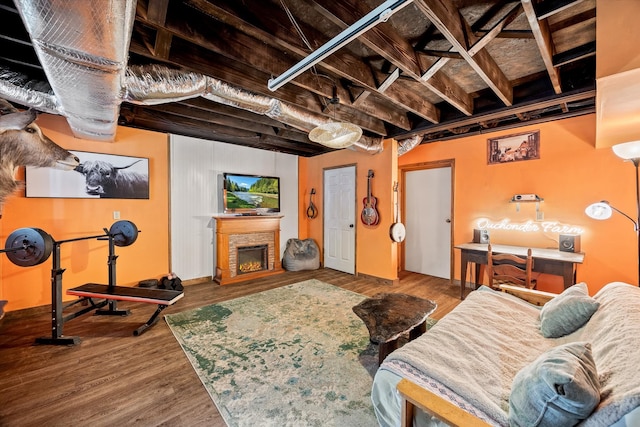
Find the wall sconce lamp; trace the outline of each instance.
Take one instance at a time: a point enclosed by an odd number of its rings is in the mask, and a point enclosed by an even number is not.
[[[640,191],[639,176],[638,172],[640,163],[640,140],[615,145],[611,148],[617,156],[625,160],[631,161],[635,165],[636,199],[636,219],[635,219],[609,204],[606,200],[589,205],[584,212],[591,218],[599,220],[605,220],[611,217],[614,210],[631,221],[634,225],[634,230],[636,234],[638,249],[638,286],[640,286]]]

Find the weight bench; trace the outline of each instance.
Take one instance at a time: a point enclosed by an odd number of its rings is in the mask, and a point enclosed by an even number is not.
[[[110,306],[108,310],[98,310],[95,314],[118,315],[127,315],[129,311],[115,310],[115,301],[127,301],[154,304],[158,306],[156,310],[146,323],[141,326],[134,331],[132,335],[137,336],[157,322],[158,315],[167,307],[173,304],[185,295],[182,291],[117,286],[113,286],[93,283],[88,283],[81,286],[67,290],[67,294],[81,297],[81,299],[75,302],[88,301],[92,304],[89,309],[74,313],[76,315],[83,314],[87,311],[94,308],[99,308],[105,305],[108,301]],[[93,299],[103,299],[102,303],[97,304],[93,302]]]
[[[51,336],[36,338],[36,343],[43,344],[66,345],[77,345],[81,338],[62,334],[64,323],[95,309],[97,315],[115,315],[124,316],[129,314],[129,310],[117,310],[117,301],[128,301],[155,304],[159,306],[147,322],[134,331],[132,335],[137,336],[156,323],[159,313],[168,306],[173,304],[184,296],[182,291],[116,286],[116,261],[115,246],[128,246],[136,240],[139,231],[132,222],[122,220],[113,224],[110,230],[104,229],[105,234],[101,235],[81,237],[64,240],[56,241],[44,233],[37,233],[35,238],[47,238],[48,243],[43,243],[43,247],[50,248],[53,255],[53,263],[51,271],[52,297]],[[65,305],[62,300],[62,276],[65,270],[61,266],[60,247],[63,243],[94,238],[100,240],[108,240],[109,253],[107,261],[108,267],[108,285],[91,283],[67,290],[67,295],[73,295],[81,297]],[[90,306],[82,308],[65,316],[64,309],[77,304],[89,302]],[[17,247],[25,247],[24,239],[22,230],[14,239]],[[107,305],[109,309],[101,309]],[[100,298],[98,302],[93,301]]]

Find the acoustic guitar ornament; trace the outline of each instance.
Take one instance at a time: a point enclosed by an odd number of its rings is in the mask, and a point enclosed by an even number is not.
[[[369,170],[368,173],[367,193],[367,197],[363,198],[364,207],[361,214],[361,219],[364,224],[370,226],[374,226],[378,224],[380,219],[376,207],[377,199],[371,193],[371,179],[374,175],[373,170]]]

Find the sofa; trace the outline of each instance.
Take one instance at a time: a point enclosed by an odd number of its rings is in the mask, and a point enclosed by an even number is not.
[[[473,292],[426,333],[390,354],[379,367],[373,382],[372,399],[379,424],[384,427],[406,425],[441,426],[445,425],[544,426],[578,425],[583,426],[640,426],[640,287],[613,281],[590,297],[586,283],[576,284],[559,295],[505,286],[502,292],[483,287]]]

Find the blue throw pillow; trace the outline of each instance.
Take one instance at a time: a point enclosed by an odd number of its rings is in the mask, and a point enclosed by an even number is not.
[[[586,283],[579,283],[568,288],[562,293],[545,304],[542,308],[540,314],[540,329],[543,336],[547,338],[557,338],[572,333],[584,325],[598,309],[599,304],[596,300],[589,296]]]
[[[556,347],[544,353],[533,362],[520,370],[513,380],[509,404],[509,423],[511,427],[546,427],[573,426],[585,419],[593,412],[600,400],[600,386],[590,344],[585,342],[575,342]]]

